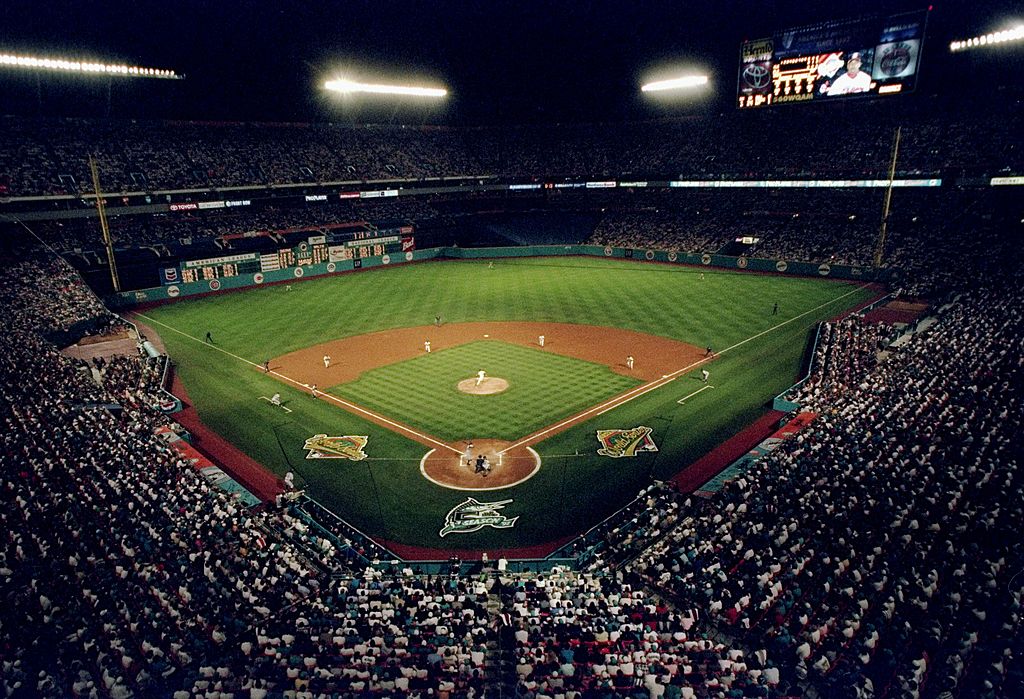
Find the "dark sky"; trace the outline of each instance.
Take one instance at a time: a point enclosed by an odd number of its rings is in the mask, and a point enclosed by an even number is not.
[[[485,123],[552,121],[609,121],[732,107],[739,42],[791,26],[870,13],[925,8],[925,2],[867,0],[859,3],[652,0],[648,2],[500,0],[321,0],[317,2],[202,0],[124,3],[119,0],[43,1],[3,0],[0,4],[0,49],[54,55],[81,54],[179,70],[189,77],[180,83],[114,81],[109,102],[112,115],[203,119],[314,120]],[[105,78],[84,85],[64,79],[17,76],[0,71],[0,112],[87,113],[107,108]],[[949,39],[998,29],[1012,19],[1024,22],[1024,12],[1013,15],[1014,1],[960,2],[934,3],[923,62],[922,87],[929,90],[928,75],[946,72]],[[451,95],[442,108],[382,107],[380,102],[326,100],[317,86],[342,65],[366,80],[415,76],[450,87]],[[712,75],[713,87],[704,97],[668,107],[654,107],[638,95],[638,85],[656,69],[690,65]]]

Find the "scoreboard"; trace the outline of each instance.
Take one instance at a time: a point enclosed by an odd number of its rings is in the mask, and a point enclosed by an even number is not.
[[[892,95],[913,90],[916,84],[928,13],[922,10],[886,16],[874,16],[828,22],[785,30],[767,38],[744,42],[741,47],[736,104],[742,109],[771,106],[784,103],[842,99],[853,96]]]
[[[260,265],[259,256],[255,253],[241,254],[181,262],[180,270],[180,278],[182,282],[206,281],[237,276],[241,274],[252,273],[260,271]],[[165,283],[174,283],[174,280],[167,280],[169,270],[165,270],[164,279]]]
[[[210,281],[242,275],[292,268],[298,268],[330,262],[353,261],[365,258],[390,254],[411,252],[416,248],[411,225],[390,229],[359,229],[333,230],[326,234],[308,235],[306,239],[269,252],[253,252],[183,261],[178,266],[163,268],[162,281],[164,285],[193,282]]]

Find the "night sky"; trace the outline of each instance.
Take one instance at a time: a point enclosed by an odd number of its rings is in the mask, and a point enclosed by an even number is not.
[[[721,1],[556,2],[488,0],[323,0],[319,2],[215,1],[159,2],[3,0],[0,4],[0,50],[48,55],[80,55],[174,69],[189,76],[182,82],[113,80],[108,94],[107,78],[42,78],[0,70],[0,112],[277,121],[357,121],[467,124],[613,121],[732,109],[740,41],[769,35],[775,29],[871,13],[923,9],[925,2],[871,1],[856,3]],[[961,81],[993,57],[948,55],[949,40],[996,30],[1024,20],[1019,2],[960,2],[934,3],[922,65],[920,92],[949,90],[949,74]],[[385,106],[368,98],[328,100],[318,86],[346,65],[357,78],[386,81],[420,76],[425,83],[446,85],[452,93],[443,106]],[[656,106],[639,95],[639,84],[659,71],[672,75],[673,65],[709,73],[713,86],[704,95]],[[1017,46],[1005,71],[982,68],[1000,80],[1018,80],[1022,48]]]

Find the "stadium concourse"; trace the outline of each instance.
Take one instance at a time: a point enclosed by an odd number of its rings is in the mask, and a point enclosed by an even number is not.
[[[1023,696],[1024,490],[1020,468],[1024,383],[1024,294],[1013,230],[991,212],[994,195],[984,190],[906,195],[890,261],[902,270],[901,291],[928,306],[922,322],[899,328],[858,316],[824,325],[809,380],[788,397],[818,418],[708,498],[657,483],[588,539],[569,544],[562,553],[579,554],[579,568],[521,572],[458,563],[434,575],[390,561],[387,553],[340,523],[317,525],[285,499],[252,507],[211,484],[161,436],[176,426],[162,411],[158,372],[145,351],[87,363],[60,351],[84,337],[123,334],[123,327],[64,261],[6,228],[0,294],[6,317],[0,340],[0,501],[0,676],[5,697],[493,697],[879,697],[993,699]],[[131,172],[144,172],[148,188],[293,182],[304,165],[324,179],[380,176],[632,172],[638,168],[770,177],[814,170],[838,176],[877,175],[887,150],[884,122],[850,149],[794,147],[807,124],[759,156],[762,140],[738,126],[717,144],[701,142],[702,122],[467,131],[131,124],[12,120],[0,132],[0,169],[7,196],[56,192],[62,171],[85,183],[81,153],[99,148],[112,189],[130,188]],[[821,190],[788,196],[760,193],[737,212],[728,194],[698,194],[681,203],[664,192],[571,194],[541,204],[552,209],[605,208],[592,240],[642,248],[717,250],[749,225],[765,226],[759,255],[868,263],[873,252],[875,198]],[[474,210],[473,201],[433,197],[422,201],[181,218],[123,217],[112,224],[126,246],[176,245],[179,238],[218,240],[227,231],[269,230],[372,219],[447,222]],[[1014,118],[969,118],[958,124],[921,119],[909,132],[906,168],[928,174],[949,166],[1020,170]],[[31,226],[60,247],[95,248],[91,227],[70,219]],[[350,160],[313,163],[323,137]]]

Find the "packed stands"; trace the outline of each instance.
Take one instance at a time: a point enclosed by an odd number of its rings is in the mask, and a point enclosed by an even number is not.
[[[618,124],[528,126],[512,128],[473,128],[127,121],[4,117],[0,135],[0,177],[6,197],[69,194],[92,190],[87,157],[96,155],[105,192],[131,192],[350,181],[407,180],[442,177],[649,177],[727,179],[762,178],[871,178],[887,176],[895,126],[904,125],[898,174],[904,176],[934,175],[951,169],[994,173],[1024,168],[1024,156],[1014,135],[1020,130],[1020,116],[1013,109],[988,115],[948,113],[956,107],[934,111],[922,106],[920,115],[892,114],[880,106],[853,115],[819,110],[775,120],[774,115],[728,114],[711,117]],[[834,138],[808,138],[813,134],[856,134],[837,149]]]
[[[581,569],[511,575],[494,567],[432,575],[377,561],[384,551],[340,522],[309,518],[285,501],[249,508],[209,483],[155,432],[171,422],[157,407],[162,365],[142,352],[86,364],[58,351],[75,340],[123,328],[68,266],[39,249],[16,249],[0,272],[0,301],[8,313],[0,342],[0,412],[4,426],[0,480],[0,679],[6,697],[491,697],[880,697],[994,699],[1024,696],[1022,503],[1024,303],[1012,240],[984,194],[902,194],[907,205],[893,222],[887,261],[902,269],[903,294],[930,296],[933,317],[919,328],[877,324],[856,316],[823,325],[809,380],[788,397],[818,418],[709,499],[654,485],[622,512],[561,552],[578,558]],[[7,119],[0,133],[0,168],[8,195],[60,193],[87,180],[83,153],[99,151],[105,180],[117,190],[493,173],[594,175],[657,172],[712,176],[878,174],[889,152],[889,125],[864,126],[858,146],[832,154],[813,144],[789,151],[807,125],[780,127],[778,149],[737,131],[710,135],[701,120],[629,126],[459,130],[370,127],[156,124]],[[695,195],[684,203],[646,193],[639,208],[626,193],[605,196],[593,243],[717,252],[748,231],[761,239],[746,255],[868,264],[873,257],[880,201],[873,195],[809,192],[753,196],[738,206],[728,195]],[[372,207],[278,210],[176,218],[136,216],[111,221],[116,238],[133,246],[374,218],[418,221],[452,209],[427,199]],[[1021,165],[1010,124],[921,121],[904,134],[908,172]],[[51,246],[74,248],[96,243],[89,224],[67,221],[33,225]]]

